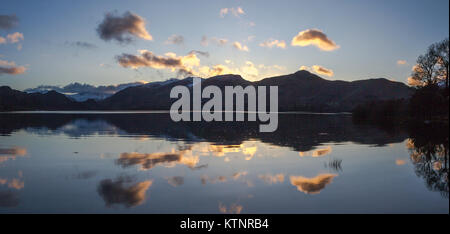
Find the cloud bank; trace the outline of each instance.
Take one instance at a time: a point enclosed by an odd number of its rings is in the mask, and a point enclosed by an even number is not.
[[[169,69],[173,71],[177,71],[181,75],[188,75],[192,74],[192,67],[200,65],[200,61],[196,55],[196,53],[191,53],[185,56],[178,56],[174,53],[169,52],[163,56],[159,56],[154,54],[150,51],[145,50],[141,50],[139,55],[125,54],[125,53],[116,57],[119,64],[123,67],[127,67],[135,69],[142,67],[147,67],[157,69]]]
[[[176,72],[178,76],[186,76],[209,77],[227,74],[238,74],[250,80],[255,80],[262,75],[267,76],[279,75],[279,71],[287,69],[285,67],[278,65],[273,65],[255,64],[248,60],[243,64],[239,66],[235,66],[234,62],[230,60],[225,60],[225,64],[205,65],[201,65],[199,56],[209,57],[209,53],[203,51],[193,50],[184,56],[179,56],[171,52],[166,53],[163,55],[157,55],[150,51],[144,50],[140,50],[138,55],[124,53],[115,57],[121,67],[136,69],[146,67],[156,69],[167,69],[172,72]],[[245,50],[245,48],[241,44],[241,49]]]

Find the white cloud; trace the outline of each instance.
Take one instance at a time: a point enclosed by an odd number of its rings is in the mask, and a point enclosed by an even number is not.
[[[273,39],[269,39],[259,44],[259,46],[264,47],[271,48],[276,47],[285,49],[286,48],[286,44],[284,40],[277,40]]]
[[[219,13],[222,18],[226,16],[227,14],[231,14],[236,17],[238,17],[245,14],[244,10],[240,7],[236,7],[238,8],[222,8]]]
[[[247,46],[242,44],[239,42],[235,41],[233,44],[233,47],[241,51],[245,51],[248,52],[249,50]]]

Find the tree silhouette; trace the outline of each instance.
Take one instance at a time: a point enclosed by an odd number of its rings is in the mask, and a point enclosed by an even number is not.
[[[437,75],[441,80],[445,80],[445,86],[448,90],[449,86],[449,79],[448,75],[449,71],[449,56],[450,58],[449,51],[449,39],[447,38],[440,42],[436,43],[432,45],[432,51],[433,55],[437,57]]]
[[[427,187],[432,191],[439,191],[443,197],[449,197],[449,183],[448,179],[449,167],[449,147],[448,128],[448,124],[436,124],[429,126],[415,126],[410,129],[410,138],[407,142],[407,146],[410,152],[410,159],[414,165],[416,174],[425,180]]]
[[[446,87],[448,88],[448,80],[449,58],[449,39],[444,39],[443,41],[433,44],[429,47],[427,51],[424,55],[420,55],[417,60],[417,64],[413,67],[413,71],[411,77],[407,80],[411,86],[418,87],[422,87],[430,85],[435,85],[441,81],[445,80]]]
[[[439,119],[448,119],[449,107],[449,82],[448,78],[449,62],[449,40],[448,38],[433,44],[428,48],[427,53],[418,57],[417,63],[413,68],[412,76],[408,79],[408,83],[412,86],[418,88],[410,99],[409,108],[411,116],[416,118]],[[444,81],[445,87],[441,86]]]

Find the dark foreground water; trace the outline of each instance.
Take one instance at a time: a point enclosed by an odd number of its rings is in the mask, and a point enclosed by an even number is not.
[[[350,115],[283,114],[279,115],[279,129],[274,133],[258,133],[258,123],[173,123],[167,113],[108,113],[12,114],[0,114],[0,213],[229,213],[449,213],[448,160],[448,126],[411,126],[407,128],[353,123]]]

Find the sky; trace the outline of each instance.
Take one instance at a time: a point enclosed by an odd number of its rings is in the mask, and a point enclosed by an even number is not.
[[[76,82],[98,85],[118,84],[139,81],[152,82],[188,76],[208,77],[219,74],[234,73],[242,75],[246,80],[259,80],[267,77],[293,73],[301,69],[306,69],[327,79],[350,81],[371,78],[384,78],[405,83],[418,56],[426,51],[428,46],[449,36],[449,0],[399,0],[393,1],[345,0],[339,1],[333,0],[309,1],[287,0],[270,1],[260,0],[221,1],[217,0],[166,1],[121,1],[117,0],[97,1],[2,0],[0,7],[0,85],[7,85],[20,90],[41,85],[65,85]]]

